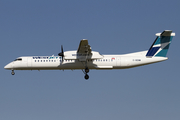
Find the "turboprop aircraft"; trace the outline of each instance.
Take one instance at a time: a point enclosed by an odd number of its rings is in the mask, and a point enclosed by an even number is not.
[[[84,72],[85,76],[84,77],[86,80],[89,79],[89,74],[88,76],[89,69],[123,69],[135,67],[154,63],[164,61],[168,59],[166,56],[168,50],[172,39],[175,34],[170,30],[166,30],[161,33],[157,33],[156,36],[157,36],[154,42],[149,49],[149,50],[119,55],[102,55],[98,52],[92,51],[87,39],[82,39],[77,50],[64,52],[63,50],[63,46],[61,46],[61,52],[57,55],[59,56],[28,56],[19,57],[5,66],[4,68],[12,71],[11,74],[13,75],[15,74],[14,70],[63,70],[72,69],[70,70],[80,69]]]

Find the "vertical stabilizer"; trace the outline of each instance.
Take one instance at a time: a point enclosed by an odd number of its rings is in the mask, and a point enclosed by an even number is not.
[[[157,33],[156,35],[157,37],[152,45],[148,51],[146,55],[148,57],[166,57],[166,55],[168,51],[170,44],[172,40],[173,36],[175,36],[175,33],[171,33],[173,32],[170,30],[166,30],[161,33]]]

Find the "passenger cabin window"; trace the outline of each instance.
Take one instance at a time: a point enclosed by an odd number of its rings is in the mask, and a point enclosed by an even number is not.
[[[13,61],[22,61],[22,58],[18,58]]]

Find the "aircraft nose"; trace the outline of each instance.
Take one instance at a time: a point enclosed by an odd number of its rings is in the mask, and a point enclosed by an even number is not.
[[[9,64],[8,64],[3,68],[6,69],[12,69],[12,66],[10,62]]]

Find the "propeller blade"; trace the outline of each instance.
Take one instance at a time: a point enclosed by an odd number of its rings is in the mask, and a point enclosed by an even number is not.
[[[63,54],[64,56],[63,46],[61,44],[61,51]]]
[[[64,61],[64,55],[63,46],[61,44],[61,51],[58,55],[62,57],[62,61]]]

